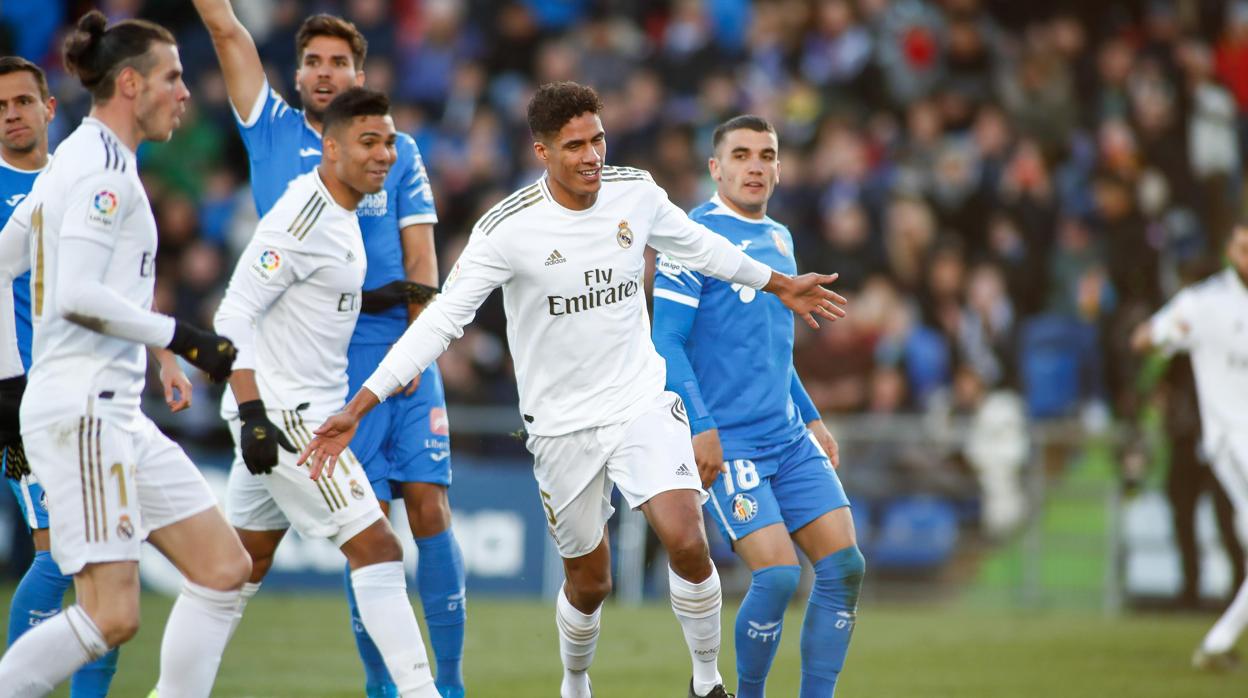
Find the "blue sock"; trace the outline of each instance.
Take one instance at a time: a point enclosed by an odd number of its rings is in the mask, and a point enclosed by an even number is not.
[[[351,625],[360,658],[365,670],[366,686],[366,697],[371,698],[390,698],[398,696],[397,688],[390,676],[380,652],[365,629],[360,617],[350,575],[351,570],[349,564],[344,569],[345,588],[350,612]]]
[[[8,631],[9,645],[33,626],[60,612],[62,606],[64,594],[72,583],[72,577],[62,574],[49,551],[37,551],[30,567],[19,583],[11,601]],[[107,695],[117,665],[117,651],[115,648],[103,657],[81,668],[73,677],[70,698],[102,698]]]
[[[64,594],[72,582],[72,578],[62,574],[59,568],[48,551],[37,551],[31,565],[19,583],[11,600],[8,631],[8,640],[10,644],[32,627],[61,611]]]
[[[801,677],[800,698],[829,698],[834,695],[837,680],[843,667],[856,618],[857,603],[865,568],[864,557],[855,545],[833,553],[814,563],[815,578],[801,634]]]
[[[79,669],[72,678],[71,683],[70,698],[105,698],[108,694],[112,679],[117,670],[119,648],[114,648],[105,655]]]
[[[433,536],[414,539],[419,552],[416,576],[427,627],[437,666],[435,686],[444,698],[457,698],[464,695],[462,664],[466,613],[465,582],[465,569],[461,550],[450,528]]]
[[[800,577],[800,566],[793,565],[766,567],[753,572],[750,587],[737,613],[735,624],[735,640],[738,681],[737,698],[763,698],[766,679],[779,645],[785,610],[798,584]]]

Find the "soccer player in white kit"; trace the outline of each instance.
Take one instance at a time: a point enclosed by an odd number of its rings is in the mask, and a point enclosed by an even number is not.
[[[599,115],[602,105],[594,90],[570,82],[543,85],[528,106],[535,153],[547,168],[544,177],[499,203],[477,222],[468,245],[446,281],[444,291],[411,326],[346,408],[317,429],[300,459],[311,460],[314,477],[332,474],[362,415],[429,366],[457,336],[492,290],[503,287],[508,339],[515,362],[522,414],[549,529],[565,562],[566,584],[558,595],[556,617],[564,670],[562,698],[591,696],[588,674],[600,628],[600,608],[611,588],[609,549],[605,536],[613,483],[631,506],[643,512],[669,554],[671,603],[682,627],[694,666],[690,695],[728,697],[717,669],[721,599],[719,579],[709,555],[700,507],[704,497],[692,451],[686,410],[677,396],[664,390],[665,368],[651,341],[644,284],[646,244],[710,275],[774,293],[812,325],[812,313],[831,320],[844,315],[843,298],[819,286],[836,278],[812,274],[793,279],[751,259],[723,238],[692,222],[642,170],[605,166],[605,136]]]
[[[1237,528],[1242,541],[1248,543],[1248,222],[1236,225],[1225,249],[1231,266],[1203,281],[1179,292],[1170,302],[1133,332],[1132,345],[1139,352],[1155,347],[1170,351],[1189,351],[1194,371],[1202,422],[1202,450],[1235,507]],[[1238,662],[1233,647],[1248,623],[1248,582],[1243,583],[1232,602],[1192,655],[1195,668],[1218,671],[1231,668]]]
[[[347,393],[347,349],[358,317],[366,264],[363,240],[355,210],[365,195],[380,191],[396,158],[396,132],[385,94],[357,87],[340,93],[325,110],[321,165],[293,180],[272,209],[260,220],[254,237],[239,259],[215,319],[216,330],[237,340],[238,355],[221,408],[237,446],[226,498],[228,515],[253,558],[253,574],[244,589],[239,615],[269,569],[273,551],[291,525],[304,536],[330,539],[346,555],[362,622],[376,644],[402,697],[438,698],[417,620],[408,598],[400,543],[384,516],[361,465],[348,450],[338,470],[314,481],[296,461],[297,447],[312,439],[306,420],[318,423],[341,408]]]
[[[78,603],[22,635],[0,659],[0,697],[13,698],[46,695],[83,665],[133,637],[139,625],[139,553],[146,537],[182,572],[186,581],[166,623],[158,689],[163,698],[208,697],[251,564],[221,512],[204,478],[182,451],[139,411],[147,363],[145,347],[168,347],[219,380],[228,375],[235,351],[230,341],[152,311],[157,234],[155,222],[139,176],[134,151],[143,140],[168,140],[189,99],[173,35],[158,25],[129,19],[109,27],[101,12],[85,14],[65,43],[65,63],[92,95],[91,115],[60,145],[57,156],[9,221],[25,228],[0,237],[0,377],[21,374],[13,326],[10,286],[14,277],[29,268],[32,273],[33,360],[20,410],[20,427],[30,467],[49,498],[51,553],[63,572],[74,576]]]

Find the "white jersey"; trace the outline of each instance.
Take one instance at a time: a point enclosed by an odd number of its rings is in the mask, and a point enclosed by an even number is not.
[[[27,395],[38,397],[22,401],[22,431],[33,430],[69,416],[91,414],[124,428],[137,429],[140,422],[140,402],[147,366],[145,348],[138,338],[161,347],[172,338],[173,319],[149,312],[153,301],[157,231],[150,205],[138,173],[134,154],[102,122],[89,117],[59,146],[56,157],[14,214],[14,223],[27,229],[30,251],[33,332],[32,357]],[[91,242],[87,249],[98,258],[86,263],[99,271],[100,279],[64,278],[83,263],[61,253],[66,243]],[[67,290],[84,288],[90,283],[93,307],[120,311],[76,318],[63,295]],[[135,336],[128,340],[114,335],[119,332]]]
[[[1199,283],[1180,291],[1169,303],[1155,314],[1150,323],[1153,343],[1169,350],[1188,351],[1191,355],[1202,419],[1204,447],[1210,456],[1219,455],[1233,435],[1248,433],[1248,289],[1233,268],[1229,268]]]
[[[356,212],[340,207],[325,187],[317,169],[293,179],[283,195],[259,223],[255,235],[239,259],[215,318],[215,331],[235,342],[239,352],[233,369],[254,369],[262,401],[271,409],[297,410],[306,403],[312,415],[325,416],[341,408],[347,395],[347,349],[359,314],[360,296],[367,262]],[[238,413],[232,391],[226,391],[221,414],[228,420]]]
[[[769,281],[771,269],[747,257],[726,240],[689,219],[644,170],[604,166],[595,205],[583,211],[568,210],[555,201],[543,178],[499,203],[477,222],[467,247],[446,280],[444,291],[416,320],[366,385],[383,400],[391,386],[406,381],[432,363],[470,320],[493,288],[503,287],[508,341],[514,362],[523,419],[532,435],[555,436],[586,428],[629,421],[651,407],[665,388],[665,364],[653,346],[644,290],[645,246],[649,245],[693,269],[760,289]]]

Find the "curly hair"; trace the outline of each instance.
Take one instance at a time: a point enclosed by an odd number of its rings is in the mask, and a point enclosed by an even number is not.
[[[326,36],[341,39],[349,45],[353,59],[353,66],[356,71],[362,71],[367,54],[367,41],[354,24],[346,19],[332,15],[321,13],[307,17],[297,32],[295,41],[297,61],[301,65],[303,61],[303,54],[312,39],[322,36]]]
[[[604,107],[599,96],[592,88],[569,81],[543,84],[538,90],[528,104],[527,113],[528,125],[533,136],[540,140],[550,140],[571,120],[585,113],[599,114]]]

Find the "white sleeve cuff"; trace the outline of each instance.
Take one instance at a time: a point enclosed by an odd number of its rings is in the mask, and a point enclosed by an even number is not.
[[[231,101],[230,105],[231,111],[236,119],[243,128],[250,128],[256,124],[260,117],[263,107],[267,100],[271,87],[266,79],[253,104],[246,118],[239,114]]]
[[[750,257],[744,255],[740,266],[731,279],[734,283],[739,283],[757,290],[763,289],[770,281],[773,270],[768,266]]]
[[[403,384],[385,365],[379,365],[370,377],[364,382],[363,387],[373,393],[377,398],[379,402],[383,402]]]
[[[436,213],[427,213],[425,214],[415,214],[403,217],[398,222],[398,226],[400,230],[409,226],[423,224],[436,224],[438,221]]]

